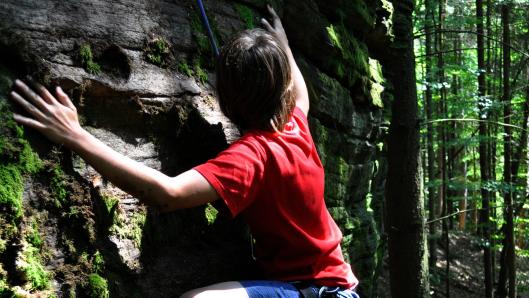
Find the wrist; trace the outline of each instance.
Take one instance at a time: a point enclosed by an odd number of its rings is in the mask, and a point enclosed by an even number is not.
[[[72,131],[66,139],[64,143],[65,146],[74,151],[78,151],[82,150],[84,146],[86,146],[87,142],[91,136],[89,132],[88,132],[83,128],[79,126],[78,128]]]

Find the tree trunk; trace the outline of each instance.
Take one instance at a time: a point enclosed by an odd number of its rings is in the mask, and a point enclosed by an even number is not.
[[[433,143],[433,126],[430,122],[433,118],[432,112],[433,110],[431,82],[433,78],[432,65],[432,39],[433,13],[432,0],[425,0],[425,6],[426,10],[425,17],[425,27],[426,33],[425,40],[426,56],[425,67],[426,69],[425,74],[426,78],[425,103],[426,115],[428,123],[427,126],[427,160],[428,164],[427,166],[429,187],[428,192],[428,200],[429,220],[432,221],[438,216],[435,192],[435,188],[431,183],[435,178],[435,155]],[[429,247],[429,266],[433,268],[436,266],[437,258],[437,242],[439,238],[437,234],[438,226],[438,222],[431,222],[429,228],[429,239],[428,243]]]
[[[508,270],[509,284],[509,298],[516,298],[516,282],[515,259],[513,211],[512,193],[509,187],[512,185],[511,150],[511,139],[512,139],[510,123],[511,112],[510,93],[510,66],[511,62],[510,55],[510,8],[508,4],[503,4],[501,9],[502,15],[503,37],[503,92],[504,114],[504,123],[507,124],[504,128],[504,182],[507,188],[504,194],[504,202],[506,209],[504,213],[506,225],[506,232],[505,236],[507,241],[506,251],[506,261]]]
[[[446,0],[440,0],[438,3],[438,23],[439,31],[437,36],[438,50],[438,74],[439,82],[442,84],[440,90],[440,116],[443,118],[447,118],[447,107],[446,109],[447,91],[445,84],[444,58],[443,53],[445,51],[443,30],[446,13],[445,9],[446,5]],[[440,172],[441,178],[440,201],[442,208],[441,215],[446,216],[450,210],[447,198],[447,175],[448,169],[446,157],[447,153],[447,140],[446,125],[442,123],[439,127],[440,143]],[[443,238],[445,246],[446,265],[445,270],[446,279],[445,280],[445,297],[450,297],[450,283],[449,274],[450,270],[449,243],[449,229],[451,218],[445,218],[442,223],[443,233]]]
[[[490,212],[489,207],[490,193],[485,186],[489,179],[489,164],[487,143],[482,140],[479,145],[481,180],[481,190],[482,200],[481,219],[482,235],[485,243],[490,243],[491,239],[490,234],[490,221],[489,223]],[[477,43],[478,67],[479,71],[478,80],[478,107],[481,118],[486,117],[484,110],[484,101],[486,84],[485,77],[485,73],[482,71],[485,67],[484,58],[483,17],[483,0],[476,0],[477,34]],[[484,252],[484,261],[483,259],[484,269],[485,297],[492,298],[493,285],[492,276],[491,251],[491,246],[486,244],[483,248]],[[479,133],[481,137],[486,137],[488,134],[486,123],[480,121],[479,126]]]
[[[389,77],[394,87],[394,100],[392,106],[392,119],[389,132],[388,143],[388,163],[389,167],[387,187],[388,222],[390,277],[391,292],[393,297],[402,297],[404,292],[407,297],[429,297],[427,254],[424,219],[423,199],[420,187],[421,179],[419,155],[419,128],[417,116],[418,109],[413,46],[412,19],[414,0],[393,1],[394,7],[393,21],[395,37],[386,62]]]

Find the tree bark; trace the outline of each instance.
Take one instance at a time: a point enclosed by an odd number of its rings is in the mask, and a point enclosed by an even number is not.
[[[428,199],[429,221],[433,220],[438,216],[435,189],[431,182],[435,180],[435,155],[433,143],[433,138],[434,132],[432,123],[429,121],[433,120],[433,115],[432,90],[431,85],[433,77],[432,66],[432,32],[431,28],[433,25],[433,8],[431,0],[425,0],[425,7],[426,11],[425,16],[425,28],[426,32],[425,41],[426,58],[425,65],[426,70],[425,73],[426,78],[425,103],[426,116],[428,121],[427,128],[427,167],[429,187],[428,192]],[[438,222],[431,222],[429,228],[429,239],[428,243],[429,247],[429,265],[431,268],[435,268],[437,260],[437,242],[439,238],[437,234],[438,226]]]
[[[429,297],[428,269],[423,200],[421,188],[419,127],[417,117],[418,109],[413,46],[412,17],[414,6],[414,0],[393,1],[394,9],[393,20],[395,37],[391,47],[385,64],[394,89],[394,100],[392,106],[392,119],[389,132],[388,143],[388,163],[389,167],[387,186],[388,223],[390,276],[390,282],[392,297]]]
[[[508,294],[510,298],[516,298],[516,276],[515,259],[513,211],[512,193],[509,187],[512,185],[511,150],[511,140],[512,138],[510,126],[504,126],[504,182],[508,189],[504,193],[504,202],[506,209],[504,213],[506,225],[506,246],[503,248],[506,249],[506,262],[509,280],[509,289]],[[504,114],[504,123],[510,124],[511,111],[510,94],[510,66],[511,62],[510,55],[510,6],[504,3],[501,10],[503,31],[503,92]]]
[[[492,274],[491,249],[490,245],[491,241],[490,232],[490,193],[485,187],[489,179],[489,163],[487,143],[482,140],[479,145],[479,152],[481,179],[482,208],[480,214],[481,229],[485,244],[483,248],[484,254],[483,263],[484,267],[485,298],[492,298],[493,287]],[[484,102],[486,83],[484,68],[485,66],[484,40],[483,35],[484,28],[483,23],[483,0],[476,0],[477,33],[477,45],[478,67],[479,71],[478,80],[478,107],[481,118],[486,117],[484,110]],[[486,138],[488,132],[486,123],[480,121],[479,128],[480,136]]]
[[[444,57],[443,52],[445,50],[444,41],[444,25],[446,14],[446,0],[440,0],[438,3],[438,25],[439,29],[437,35],[438,53],[439,51],[437,64],[438,68],[438,79],[441,84],[440,93],[440,116],[443,118],[447,118],[447,90],[445,84]],[[450,211],[449,203],[447,199],[447,184],[448,166],[446,157],[447,153],[447,132],[446,125],[443,124],[439,126],[440,143],[440,165],[441,183],[440,196],[441,214],[444,218]],[[445,297],[450,298],[450,280],[449,276],[450,268],[450,261],[449,232],[449,228],[451,225],[452,220],[449,216],[442,221],[443,237],[445,248],[446,262],[445,273],[446,277],[445,282]]]

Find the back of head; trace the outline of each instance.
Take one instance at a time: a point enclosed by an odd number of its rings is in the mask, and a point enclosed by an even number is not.
[[[244,130],[254,129],[265,130],[281,130],[288,121],[295,104],[291,94],[291,71],[287,56],[275,38],[265,30],[259,29],[253,29],[240,32],[222,48],[217,64],[217,89],[220,107],[224,114],[235,124]]]

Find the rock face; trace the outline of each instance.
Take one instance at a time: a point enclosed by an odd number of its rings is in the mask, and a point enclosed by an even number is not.
[[[49,142],[33,131],[19,127],[11,119],[12,106],[5,100],[13,80],[29,73],[49,86],[60,84],[78,108],[83,126],[115,150],[170,175],[175,175],[213,157],[239,136],[239,132],[220,112],[215,99],[214,59],[199,19],[194,1],[125,0],[111,1],[5,0],[0,5],[0,295],[71,297],[174,297],[189,289],[221,281],[257,278],[252,262],[248,231],[240,219],[230,220],[209,206],[160,215],[109,183],[75,154]],[[282,16],[292,48],[308,84],[312,104],[309,118],[313,135],[326,170],[326,200],[330,211],[344,232],[343,249],[361,282],[360,291],[367,297],[374,295],[373,283],[380,260],[380,235],[375,221],[382,197],[376,186],[383,185],[383,173],[376,174],[378,154],[386,95],[380,64],[375,59],[389,38],[391,5],[388,1],[346,0],[309,1],[277,0],[272,3]],[[237,31],[257,26],[265,11],[266,0],[242,0],[238,1],[204,1],[215,33],[220,45]]]

